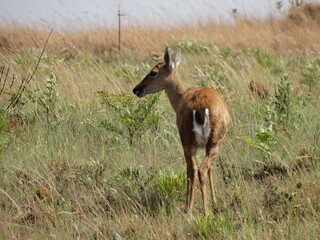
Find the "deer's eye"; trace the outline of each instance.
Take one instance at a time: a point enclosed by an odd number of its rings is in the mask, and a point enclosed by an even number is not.
[[[151,71],[149,74],[150,77],[156,77],[158,74],[159,73],[155,71]]]

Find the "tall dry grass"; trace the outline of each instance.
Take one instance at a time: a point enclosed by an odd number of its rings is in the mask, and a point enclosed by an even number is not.
[[[292,50],[318,52],[320,49],[320,4],[306,4],[300,8],[291,8],[282,19],[252,20],[245,18],[238,19],[235,24],[223,24],[211,22],[207,24],[200,24],[196,26],[180,26],[168,29],[159,28],[158,26],[151,27],[122,28],[122,49],[127,52],[134,51],[156,51],[163,48],[164,43],[178,42],[183,38],[214,42],[217,46],[225,46],[238,48],[263,47],[280,53]],[[59,51],[65,48],[72,51],[83,51],[97,54],[117,48],[118,44],[118,31],[101,28],[97,30],[55,31],[50,40],[48,51]],[[0,28],[0,48],[18,49],[31,46],[36,47],[40,47],[45,40],[49,30],[43,27],[37,30],[26,27],[15,25]]]
[[[55,31],[40,65],[17,113],[9,117],[0,113],[0,239],[258,239],[319,239],[320,185],[320,161],[319,88],[320,64],[317,56],[306,54],[293,54],[285,51],[319,51],[319,27],[315,19],[304,13],[305,9],[293,9],[285,19],[254,22],[242,19],[232,26],[213,24],[164,30],[136,28],[124,29],[123,54],[112,52],[100,53],[117,47],[117,32],[112,30],[61,32]],[[194,46],[188,49],[188,41],[181,41],[183,58],[179,73],[185,87],[197,85],[218,88],[223,95],[232,117],[232,122],[219,159],[214,166],[214,176],[219,202],[212,207],[212,215],[207,218],[202,216],[201,198],[198,186],[193,217],[183,214],[186,186],[183,153],[174,120],[174,113],[163,93],[154,108],[160,117],[159,124],[146,131],[130,145],[126,128],[133,119],[128,117],[122,122],[122,116],[132,112],[142,102],[131,93],[132,89],[154,63],[148,56],[148,51],[162,51],[165,42],[177,42],[186,36]],[[45,29],[37,30],[16,26],[0,30],[0,64],[10,68],[10,76],[14,74],[18,80],[33,69],[49,31]],[[273,95],[284,76],[289,76],[290,90],[285,96],[290,97],[287,126],[283,124],[280,111],[275,107],[281,98]],[[258,80],[269,85],[272,97],[260,100],[250,93],[249,84],[250,80]],[[124,114],[111,109],[96,93],[102,90],[115,100],[120,99]],[[267,120],[278,123],[277,130],[268,135]],[[0,111],[7,102],[0,100]],[[196,159],[203,159],[203,152],[199,152]],[[197,40],[212,41],[218,46]],[[234,48],[253,48],[242,51]],[[5,96],[12,94],[10,88]],[[267,139],[257,138],[263,134]],[[305,14],[304,20],[298,17]]]

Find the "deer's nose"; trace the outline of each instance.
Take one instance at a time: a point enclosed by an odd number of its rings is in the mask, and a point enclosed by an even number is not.
[[[145,90],[142,88],[136,87],[133,89],[133,93],[139,97],[142,97],[146,95]]]

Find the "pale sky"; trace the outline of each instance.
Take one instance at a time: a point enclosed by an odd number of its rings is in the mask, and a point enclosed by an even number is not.
[[[183,0],[116,0],[15,0],[0,0],[0,26],[12,22],[23,25],[36,26],[40,24],[50,28],[61,29],[89,27],[100,27],[113,28],[117,27],[118,21],[117,13],[120,1],[122,12],[128,14],[122,18],[123,26],[128,25],[153,26],[184,23],[189,23],[189,24],[201,22],[211,19],[218,21],[232,21],[232,9],[237,8],[240,15],[246,14],[250,17],[262,18],[266,18],[270,16],[280,16],[275,7],[278,0]],[[284,11],[289,7],[288,0],[283,0],[283,9]],[[320,0],[313,0],[318,3]]]

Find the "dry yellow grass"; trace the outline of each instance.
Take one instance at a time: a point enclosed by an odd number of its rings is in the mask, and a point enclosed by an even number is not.
[[[280,19],[271,19],[263,21],[256,20],[252,21],[245,18],[239,19],[234,25],[220,24],[211,22],[205,25],[189,26],[182,26],[169,29],[153,28],[145,28],[141,27],[133,28],[122,28],[122,47],[123,51],[146,51],[150,52],[162,49],[165,43],[179,42],[182,38],[193,39],[197,39],[203,41],[210,41],[219,46],[225,46],[238,48],[263,47],[279,53],[298,50],[316,52],[320,50],[320,4],[308,4],[301,8],[293,8],[288,11],[287,15]],[[71,51],[83,51],[95,54],[117,48],[118,40],[118,35],[117,30],[99,29],[94,30],[64,31],[55,31],[50,40],[48,51],[60,51],[65,48]],[[0,28],[0,48],[8,48],[15,50],[20,48],[33,46],[41,48],[47,36],[49,29],[42,28],[37,30],[15,25]]]
[[[21,105],[10,117],[0,113],[0,239],[215,239],[319,239],[320,187],[319,183],[320,169],[319,81],[320,72],[318,56],[310,55],[319,52],[319,28],[314,11],[307,8],[301,10],[293,9],[285,19],[252,22],[242,19],[232,26],[211,23],[195,27],[186,26],[167,30],[135,28],[123,29],[123,54],[112,53],[100,54],[105,51],[117,47],[117,32],[109,30],[63,32],[55,31],[50,38],[48,47]],[[208,218],[201,216],[201,199],[196,197],[194,215],[189,217],[183,214],[186,186],[183,153],[174,120],[174,113],[163,94],[153,108],[160,118],[148,129],[140,136],[135,137],[134,144],[129,144],[131,122],[137,123],[138,114],[147,112],[144,104],[131,93],[132,89],[154,63],[148,57],[148,52],[159,52],[162,59],[165,42],[176,43],[184,37],[196,42],[191,50],[184,45],[182,66],[179,72],[185,86],[205,86],[218,88],[224,97],[232,117],[232,122],[219,160],[216,164],[214,178],[217,183],[218,203],[211,208],[214,213]],[[18,87],[21,79],[33,70],[50,29],[35,30],[17,26],[0,29],[0,64],[10,69],[10,75],[16,76]],[[253,97],[248,87],[249,81],[253,79],[268,85],[271,94],[276,92],[285,76],[289,76],[290,93],[284,93],[290,104],[273,97],[262,100]],[[97,92],[102,90],[122,109],[121,113],[110,107]],[[10,94],[3,94],[0,108],[3,112]],[[283,106],[290,106],[290,111],[280,111],[276,106],[279,102]],[[232,48],[215,47],[205,41]],[[269,130],[271,121],[277,130]],[[258,46],[266,49],[244,49]],[[294,54],[303,50],[309,54]],[[204,154],[199,152],[199,159]]]

